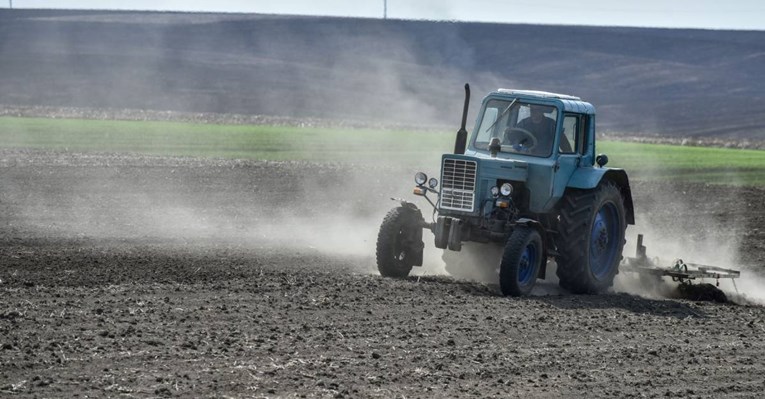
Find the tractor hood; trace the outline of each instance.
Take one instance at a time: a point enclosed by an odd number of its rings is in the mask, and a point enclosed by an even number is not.
[[[556,167],[556,160],[546,158],[535,158],[530,162],[518,159],[491,157],[487,154],[478,153],[473,155],[446,154],[442,156],[441,171],[441,201],[438,209],[451,213],[458,212],[477,216],[480,212],[483,202],[492,199],[491,188],[498,185],[499,181],[521,183],[528,192],[528,210],[537,213],[547,212],[555,202],[553,196],[552,185]]]
[[[440,209],[455,212],[461,212],[478,215],[482,202],[488,199],[492,199],[491,188],[496,186],[498,180],[526,182],[529,174],[528,163],[516,160],[493,158],[489,159],[466,155],[446,154],[442,156],[441,169],[441,192]]]

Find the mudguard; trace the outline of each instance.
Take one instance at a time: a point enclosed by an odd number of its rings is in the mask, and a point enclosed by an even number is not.
[[[392,196],[391,200],[395,201],[400,203],[402,207],[411,209],[419,212],[419,209],[415,204],[404,199],[398,198],[393,198]]]
[[[615,168],[601,168],[579,168],[574,172],[569,180],[567,187],[579,189],[595,189],[604,179],[613,182],[620,188],[624,201],[626,213],[625,217],[628,224],[635,225],[634,212],[634,207],[627,173],[623,169]]]

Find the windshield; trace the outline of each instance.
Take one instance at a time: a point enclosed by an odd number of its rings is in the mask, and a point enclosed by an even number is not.
[[[550,106],[526,103],[519,100],[502,100],[492,99],[487,104],[474,138],[473,145],[477,150],[487,150],[492,138],[500,138],[501,152],[520,153],[528,155],[544,157],[550,156],[554,141],[557,122],[557,108]]]

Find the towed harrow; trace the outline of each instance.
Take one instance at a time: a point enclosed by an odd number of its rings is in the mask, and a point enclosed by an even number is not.
[[[673,282],[679,283],[678,289],[684,298],[699,300],[711,300],[719,302],[726,302],[728,297],[718,288],[720,279],[730,279],[736,292],[739,293],[734,280],[740,277],[741,271],[714,266],[685,262],[681,259],[676,259],[665,266],[661,266],[661,261],[657,258],[650,259],[647,255],[646,248],[643,244],[643,235],[639,234],[637,240],[636,257],[624,257],[620,267],[622,271],[638,273],[643,280],[658,284],[663,277],[670,277]],[[716,284],[702,283],[696,283],[697,279],[703,281],[707,279],[714,280]]]

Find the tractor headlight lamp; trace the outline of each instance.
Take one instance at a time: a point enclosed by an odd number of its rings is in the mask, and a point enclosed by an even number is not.
[[[415,176],[415,181],[417,185],[423,185],[428,179],[427,175],[425,173],[421,172],[417,172]]]
[[[428,182],[428,184],[431,189],[435,189],[435,188],[438,184],[438,180],[435,178],[431,178]]]
[[[509,183],[504,183],[500,188],[500,192],[503,196],[507,196],[511,195],[513,190],[513,186]]]
[[[493,197],[497,197],[499,194],[499,188],[495,186],[491,187],[491,193]]]

